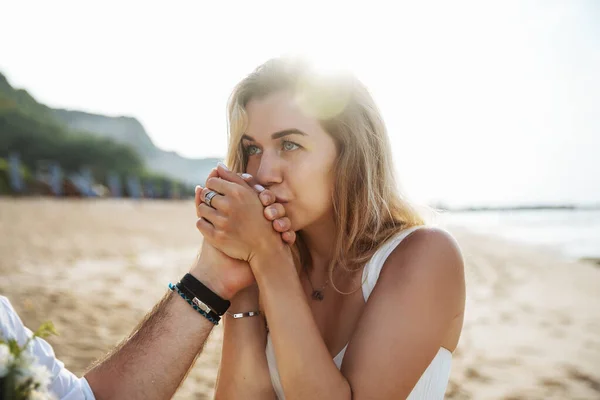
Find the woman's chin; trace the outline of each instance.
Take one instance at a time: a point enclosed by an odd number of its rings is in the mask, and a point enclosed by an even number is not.
[[[302,229],[302,226],[300,225],[295,221],[290,218],[291,223],[291,227],[290,230],[297,232]]]

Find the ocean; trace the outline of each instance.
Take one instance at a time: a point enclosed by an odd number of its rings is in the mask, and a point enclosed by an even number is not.
[[[440,218],[440,222],[464,227],[475,232],[488,234],[533,245],[550,246],[562,253],[566,258],[573,259],[587,258],[600,259],[600,210],[532,210],[451,212],[443,214]]]

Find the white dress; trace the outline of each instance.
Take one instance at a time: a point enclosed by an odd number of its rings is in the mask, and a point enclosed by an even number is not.
[[[411,400],[438,399],[443,399],[448,384],[452,359],[452,353],[447,349],[441,347],[436,355],[415,386],[407,399]],[[374,288],[382,268],[387,258],[400,242],[410,234],[423,226],[418,226],[403,230],[380,247],[370,260],[366,265],[363,271],[362,281],[364,282],[362,289],[364,298],[366,302]],[[279,400],[285,399],[276,363],[275,355],[270,335],[268,333],[267,338],[266,355],[272,383]],[[333,360],[339,370],[348,345],[347,344]]]

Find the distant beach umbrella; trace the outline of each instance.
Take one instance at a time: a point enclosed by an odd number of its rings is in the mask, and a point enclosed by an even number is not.
[[[24,190],[24,181],[21,172],[21,166],[20,157],[17,153],[13,153],[9,155],[9,163],[10,185],[12,190],[16,193],[22,193]]]
[[[170,181],[165,181],[163,185],[163,196],[168,199],[173,198],[173,187],[174,183]]]
[[[68,180],[73,187],[77,195],[85,197],[95,197],[96,193],[93,188],[94,183],[92,174],[91,169],[84,167],[80,169],[79,173],[73,173],[68,176]]]
[[[154,182],[150,180],[146,180],[144,183],[144,193],[145,197],[151,198],[155,198],[156,196],[156,188]]]
[[[121,180],[118,174],[113,172],[111,172],[108,176],[107,180],[107,184],[109,188],[112,197],[122,197],[122,187]]]
[[[82,167],[80,171],[82,188],[82,193],[84,196],[91,197],[95,196],[93,189],[93,177],[91,169],[88,167]]]
[[[136,199],[141,197],[141,187],[140,182],[138,177],[134,176],[129,176],[127,179],[127,189],[129,197],[133,198],[137,198]]]
[[[49,181],[48,183],[51,189],[55,196],[62,196],[63,192],[63,174],[62,169],[59,164],[59,163],[54,161],[49,164]]]

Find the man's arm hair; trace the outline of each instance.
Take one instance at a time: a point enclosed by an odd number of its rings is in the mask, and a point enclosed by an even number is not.
[[[214,325],[196,311],[177,294],[169,292],[153,308],[127,338],[116,347],[103,359],[92,366],[85,376],[97,399],[170,399],[183,381],[200,353]]]

